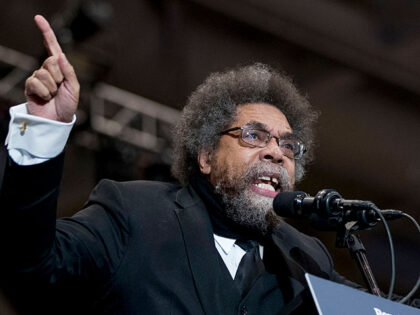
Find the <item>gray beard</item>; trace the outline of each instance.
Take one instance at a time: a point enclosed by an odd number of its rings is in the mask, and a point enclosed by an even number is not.
[[[240,226],[265,235],[269,234],[279,223],[282,219],[273,212],[273,198],[260,195],[250,189],[250,185],[259,177],[267,173],[275,172],[280,174],[279,183],[282,191],[289,191],[293,188],[287,171],[282,166],[267,164],[263,162],[250,168],[243,174],[237,178],[229,179],[222,175],[216,185],[215,192],[221,196],[225,206],[223,210],[227,218]],[[226,174],[223,169],[219,174]]]

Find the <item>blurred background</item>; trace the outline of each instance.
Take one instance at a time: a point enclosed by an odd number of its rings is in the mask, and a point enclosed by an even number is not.
[[[170,139],[171,129],[190,93],[212,72],[259,61],[278,67],[288,73],[321,114],[317,130],[316,160],[309,168],[308,174],[298,188],[314,195],[323,188],[334,188],[346,199],[372,200],[381,209],[401,209],[420,220],[420,2],[416,0],[300,0],[296,1],[268,0],[76,0],[70,1],[34,0],[0,0],[0,134],[3,140],[7,132],[8,108],[24,101],[23,86],[25,80],[46,56],[41,37],[33,21],[34,14],[42,14],[50,20],[69,59],[75,67],[82,85],[82,95],[77,123],[66,151],[66,163],[58,216],[67,216],[80,209],[97,181],[101,178],[171,180],[169,168],[171,157]],[[418,276],[420,262],[419,235],[412,223],[403,219],[390,223],[396,249],[397,274],[396,291],[403,296],[412,288]],[[387,292],[390,278],[390,259],[388,243],[383,227],[379,225],[373,230],[360,232],[372,267],[381,289]],[[332,254],[339,272],[356,282],[363,282],[355,263],[346,249],[335,249],[335,232],[316,232],[303,222],[291,222],[301,229],[322,239]],[[0,312],[7,305],[1,302]]]

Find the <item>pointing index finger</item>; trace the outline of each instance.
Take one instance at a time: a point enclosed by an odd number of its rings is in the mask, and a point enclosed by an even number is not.
[[[36,15],[34,19],[38,27],[42,33],[44,40],[44,44],[50,56],[59,56],[62,52],[62,50],[58,42],[54,32],[51,27],[47,20],[42,16],[40,15]]]

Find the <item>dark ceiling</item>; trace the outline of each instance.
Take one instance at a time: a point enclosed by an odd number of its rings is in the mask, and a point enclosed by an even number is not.
[[[277,0],[109,0],[104,2],[90,1],[2,0],[0,45],[37,58],[44,56],[41,38],[33,22],[33,15],[40,13],[53,20],[57,26],[81,7],[102,8],[103,14],[97,18],[98,33],[84,40],[65,45],[69,58],[75,65],[86,94],[100,81],[180,110],[191,92],[210,73],[240,64],[246,64],[258,61],[275,65],[286,71],[321,112],[315,161],[299,188],[313,194],[323,188],[336,188],[345,198],[373,200],[379,207],[405,210],[418,220],[420,216],[420,140],[420,2],[412,0],[366,0],[362,1],[306,0],[293,1]],[[149,152],[121,148],[125,144],[106,139],[101,142],[102,151],[88,149],[73,138],[67,153],[67,167],[63,185],[61,214],[70,214],[82,204],[92,186],[99,177],[109,176],[123,179],[153,177],[143,169],[164,164],[161,156]],[[391,223],[392,231],[396,236],[398,281],[397,288],[405,293],[413,285],[420,261],[418,232],[407,222]],[[380,227],[362,234],[381,285],[386,287],[389,274],[389,255],[384,233]],[[333,255],[341,272],[360,281],[347,255],[333,250]],[[317,234],[333,249],[333,234]],[[11,104],[11,95],[5,98],[4,104]],[[80,130],[89,131],[89,126],[80,126]],[[108,11],[113,15],[105,24]],[[14,102],[24,101],[18,97],[14,96]],[[315,232],[303,226],[309,232]]]

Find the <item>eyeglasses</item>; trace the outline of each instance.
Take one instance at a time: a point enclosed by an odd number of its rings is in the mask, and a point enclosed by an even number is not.
[[[297,160],[302,158],[303,154],[307,151],[303,143],[295,139],[282,139],[278,137],[271,135],[268,131],[261,129],[256,128],[251,126],[246,125],[241,127],[234,127],[221,132],[220,135],[225,135],[233,131],[241,130],[241,137],[242,141],[252,146],[262,148],[267,146],[271,139],[271,138],[275,138],[278,145],[283,154],[288,158]]]

